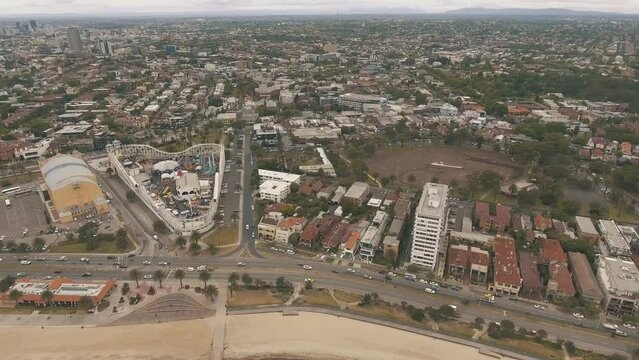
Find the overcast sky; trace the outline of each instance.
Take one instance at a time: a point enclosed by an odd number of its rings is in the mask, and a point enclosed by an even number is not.
[[[427,12],[439,12],[466,7],[482,7],[497,8],[501,7],[540,8],[564,8],[578,10],[606,11],[628,13],[639,13],[639,0],[512,0],[508,1],[492,0],[331,0],[319,1],[315,0],[0,0],[0,15],[19,14],[63,14],[67,13],[94,14],[157,13],[187,13],[200,12],[213,13],[217,11],[223,12],[262,11],[272,14],[281,13],[292,13],[310,14],[314,13],[333,14],[338,12],[351,13],[366,12],[366,9],[373,9],[377,12],[381,12],[385,9],[411,9]]]

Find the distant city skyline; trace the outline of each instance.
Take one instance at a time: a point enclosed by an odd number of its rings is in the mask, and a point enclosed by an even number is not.
[[[614,1],[594,0],[556,0],[552,1],[534,0],[515,0],[505,3],[494,0],[380,0],[352,0],[348,2],[329,0],[321,2],[310,0],[133,0],[111,0],[107,1],[97,0],[15,0],[0,3],[0,16],[39,14],[40,15],[81,14],[93,15],[180,14],[193,14],[200,13],[208,15],[233,13],[239,15],[246,13],[251,15],[298,14],[329,14],[344,13],[348,14],[367,13],[401,13],[403,9],[408,13],[420,12],[427,13],[435,13],[469,7],[500,8],[524,8],[529,9],[560,8],[583,11],[595,11],[639,14],[639,0],[618,0]]]

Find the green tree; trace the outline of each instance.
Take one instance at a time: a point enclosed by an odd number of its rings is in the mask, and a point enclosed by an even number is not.
[[[42,300],[45,304],[46,306],[52,300],[54,296],[53,292],[48,289],[47,289],[42,292],[41,297]]]
[[[158,270],[155,271],[152,276],[154,281],[159,282],[160,288],[162,288],[162,282],[164,279],[165,275],[164,271],[158,269]]]
[[[136,288],[139,288],[139,281],[140,273],[138,269],[133,269],[129,271],[129,279],[135,281],[136,283]]]
[[[407,271],[414,274],[418,273],[420,270],[419,266],[415,264],[410,264],[406,267],[406,271]]]
[[[237,282],[240,278],[239,274],[237,272],[233,272],[229,275],[228,280],[229,285],[230,283],[231,295],[235,289],[237,289]]]
[[[158,219],[153,222],[153,227],[154,231],[161,234],[165,234],[168,233],[168,229],[164,221]]]
[[[23,293],[20,291],[16,289],[12,289],[9,294],[9,298],[14,301],[15,301],[16,305],[17,305],[22,297]]]
[[[197,230],[192,232],[190,240],[191,242],[198,243],[202,236]]]
[[[481,330],[482,329],[485,322],[483,318],[479,317],[476,317],[474,320],[474,327],[479,330]]]
[[[199,280],[203,281],[204,285],[204,287],[205,289],[207,285],[207,281],[209,281],[211,277],[211,273],[207,270],[204,270],[200,271],[198,276]]]
[[[183,280],[185,277],[185,271],[181,269],[177,269],[174,274],[174,278],[179,280],[180,284],[180,289],[184,288],[183,287]]]
[[[94,304],[91,298],[87,296],[82,296],[78,302],[77,305],[78,308],[84,309],[86,310],[91,308],[95,305]]]
[[[248,286],[252,284],[253,280],[253,278],[247,273],[243,273],[241,279],[245,286]]]
[[[218,290],[216,286],[214,285],[207,285],[203,290],[204,295],[213,301],[213,298],[218,296]]]
[[[128,202],[132,202],[136,201],[137,197],[137,196],[134,191],[130,190],[129,189],[126,193],[126,198]]]
[[[46,243],[43,238],[37,237],[33,239],[32,244],[32,249],[35,251],[41,251],[44,246],[45,246]]]
[[[178,236],[175,241],[176,245],[181,249],[183,249],[187,242],[186,238],[182,236]]]

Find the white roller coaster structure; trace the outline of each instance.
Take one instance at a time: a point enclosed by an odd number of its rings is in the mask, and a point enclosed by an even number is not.
[[[124,182],[144,203],[157,217],[165,222],[172,231],[186,235],[190,234],[195,231],[204,232],[212,228],[214,224],[214,217],[217,210],[219,197],[225,166],[225,149],[223,145],[217,144],[198,144],[179,152],[166,152],[144,144],[133,144],[125,145],[116,143],[107,145],[107,153],[112,168]],[[174,159],[184,156],[194,156],[196,155],[219,155],[219,161],[213,197],[208,211],[196,217],[190,218],[184,218],[173,215],[169,209],[162,205],[158,205],[149,192],[144,186],[140,186],[127,172],[120,160],[125,158],[141,156],[151,160],[159,160]]]

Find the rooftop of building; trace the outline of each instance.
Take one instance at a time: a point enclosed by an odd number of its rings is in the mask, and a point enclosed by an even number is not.
[[[577,224],[580,231],[587,234],[591,234],[598,235],[598,233],[592,221],[589,217],[575,216],[575,219]]]
[[[370,189],[370,185],[366,183],[362,182],[354,182],[349,188],[344,195],[344,198],[358,199],[364,196],[365,193]]]
[[[541,257],[543,261],[548,263],[553,262],[560,262],[564,263],[567,261],[567,257],[559,241],[554,239],[541,239]]]
[[[448,190],[448,186],[443,184],[431,183],[426,183],[423,188],[423,192],[418,206],[416,211],[418,216],[437,217],[443,217],[445,213]]]
[[[515,243],[513,239],[507,238],[499,237],[495,239],[495,255],[494,278],[496,282],[513,285],[520,285],[521,281],[521,277],[518,265]]]
[[[543,287],[543,281],[537,267],[537,260],[534,254],[528,251],[519,251],[519,262],[521,269],[522,282],[522,286],[528,288],[535,288],[539,289]]]
[[[303,175],[281,172],[263,169],[258,169],[258,177],[264,177],[277,179],[281,181],[287,182],[289,183],[298,182]]]
[[[639,294],[639,271],[633,261],[610,257],[606,257],[601,259],[600,258],[599,267],[600,275],[607,286],[607,291],[622,292],[629,292]]]
[[[584,254],[575,252],[569,252],[568,255],[569,260],[576,286],[582,294],[589,297],[600,298],[603,296],[589,262],[587,258]]]
[[[79,183],[88,183],[98,186],[94,175],[91,171],[86,163],[81,159],[74,156],[61,154],[40,162],[40,167],[46,186],[51,190],[57,190],[67,186]]]

